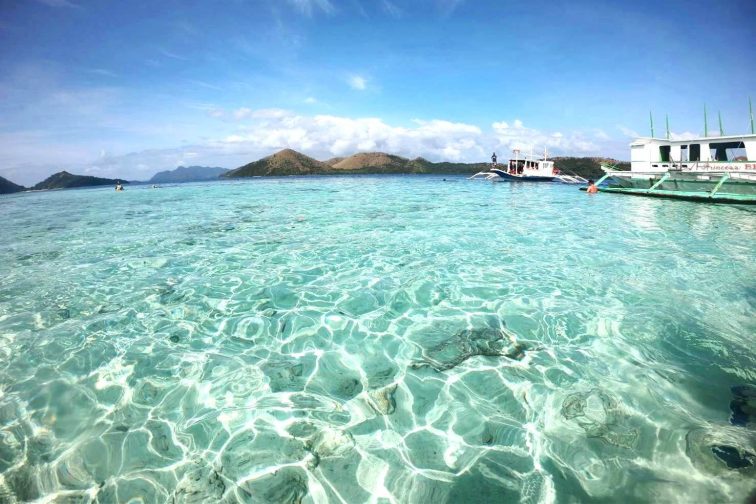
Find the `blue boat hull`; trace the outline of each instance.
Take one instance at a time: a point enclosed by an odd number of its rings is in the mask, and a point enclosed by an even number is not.
[[[501,170],[495,168],[490,170],[491,172],[495,173],[504,180],[511,181],[541,182],[550,182],[554,180],[553,176],[549,177],[545,176],[535,176],[513,175]]]

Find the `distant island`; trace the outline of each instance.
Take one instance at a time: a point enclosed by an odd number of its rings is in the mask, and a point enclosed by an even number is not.
[[[470,175],[490,168],[490,163],[431,162],[421,157],[412,159],[381,152],[367,152],[320,161],[291,149],[284,149],[276,153],[232,170],[219,167],[183,166],[157,173],[147,182],[130,182],[134,184],[178,183],[249,177],[305,175],[395,174],[417,174]],[[602,157],[553,157],[554,165],[564,173],[577,175],[590,179],[597,179],[604,175],[600,164],[611,164],[622,170],[630,170],[630,163]],[[115,186],[117,182],[130,183],[123,179],[112,179],[72,174],[62,170],[29,189],[34,190],[47,190],[109,185]],[[12,193],[29,190],[0,176],[0,194]]]
[[[383,174],[464,174],[477,172],[487,167],[488,163],[434,163],[421,158],[409,159],[394,155],[379,152],[367,153],[360,153],[344,158],[335,158],[322,162],[290,149],[285,149],[274,154],[225,173],[222,178],[234,178],[259,176],[306,175]]]
[[[26,188],[22,186],[16,184],[0,176],[0,194],[7,194],[19,192],[26,190]]]
[[[180,166],[172,170],[161,171],[155,174],[147,183],[174,183],[191,182],[213,180],[217,179],[229,170],[225,168],[215,167],[193,166],[184,167]]]
[[[272,155],[224,173],[220,178],[232,178],[266,176],[307,175],[383,174],[473,174],[489,168],[491,163],[476,163],[432,162],[420,157],[412,159],[380,152],[360,153],[347,157],[338,157],[322,162],[291,149],[284,149]],[[620,169],[629,169],[629,163],[608,158],[590,157],[577,158],[573,157],[554,157],[555,166],[565,173],[580,175],[586,178],[599,178],[604,174],[599,165],[606,163],[615,165]]]
[[[61,189],[108,185],[114,186],[119,182],[125,184],[129,183],[122,179],[110,179],[91,176],[69,174],[67,171],[62,171],[52,175],[43,181],[37,184],[30,189],[35,190],[42,190]]]

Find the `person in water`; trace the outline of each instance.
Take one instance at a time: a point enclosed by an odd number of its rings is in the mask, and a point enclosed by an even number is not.
[[[589,180],[588,183],[588,187],[586,191],[586,192],[590,194],[597,193],[598,191],[598,189],[593,180]]]
[[[123,191],[123,187],[119,181],[116,186],[115,189],[117,191]]]

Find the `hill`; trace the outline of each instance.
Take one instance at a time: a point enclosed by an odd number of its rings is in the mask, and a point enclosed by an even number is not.
[[[275,154],[228,172],[221,176],[230,178],[256,176],[304,175],[323,174],[398,174],[402,173],[411,174],[473,174],[489,166],[487,163],[434,163],[422,158],[410,159],[399,156],[378,152],[360,153],[347,157],[332,158],[325,162],[321,162],[290,149],[285,149]]]
[[[409,173],[409,160],[399,156],[378,152],[370,152],[368,153],[358,153],[344,159],[332,165],[334,171],[356,173]]]
[[[175,169],[158,172],[147,183],[176,183],[198,181],[213,180],[218,178],[229,170],[224,168],[216,167],[192,166],[186,167],[180,166]]]
[[[129,183],[121,179],[118,180],[114,179],[101,178],[92,176],[84,176],[71,174],[65,171],[61,171],[52,175],[43,181],[37,184],[30,189],[35,190],[40,190],[61,189],[81,187],[109,185],[115,186],[118,181],[124,184]]]
[[[332,168],[328,165],[324,163],[290,149],[285,149],[270,156],[266,157],[225,173],[221,176],[229,178],[259,176],[301,175],[322,174],[333,172]]]
[[[23,191],[27,189],[22,186],[16,184],[0,176],[0,194],[8,194]]]

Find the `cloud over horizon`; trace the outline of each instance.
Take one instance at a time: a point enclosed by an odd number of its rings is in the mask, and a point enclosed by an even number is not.
[[[492,151],[499,151],[501,158],[506,157],[514,148],[541,153],[545,147],[551,155],[597,155],[604,140],[600,133],[569,132],[565,133],[526,127],[521,120],[495,122],[487,130],[472,124],[440,119],[414,119],[407,125],[393,125],[378,117],[364,117],[354,118],[325,114],[307,115],[279,108],[257,109],[243,107],[233,110],[212,109],[212,117],[236,124],[236,131],[229,135],[190,145],[160,149],[148,149],[121,155],[104,154],[84,164],[79,157],[68,164],[51,166],[48,175],[64,167],[87,174],[131,180],[145,180],[156,172],[187,164],[220,166],[234,168],[266,156],[285,148],[293,149],[320,160],[362,152],[380,151],[412,158],[420,156],[432,161],[485,162]],[[25,176],[19,176],[19,170],[4,169],[4,173],[13,173],[20,183],[33,183]],[[43,169],[38,167],[32,171],[37,183]]]

